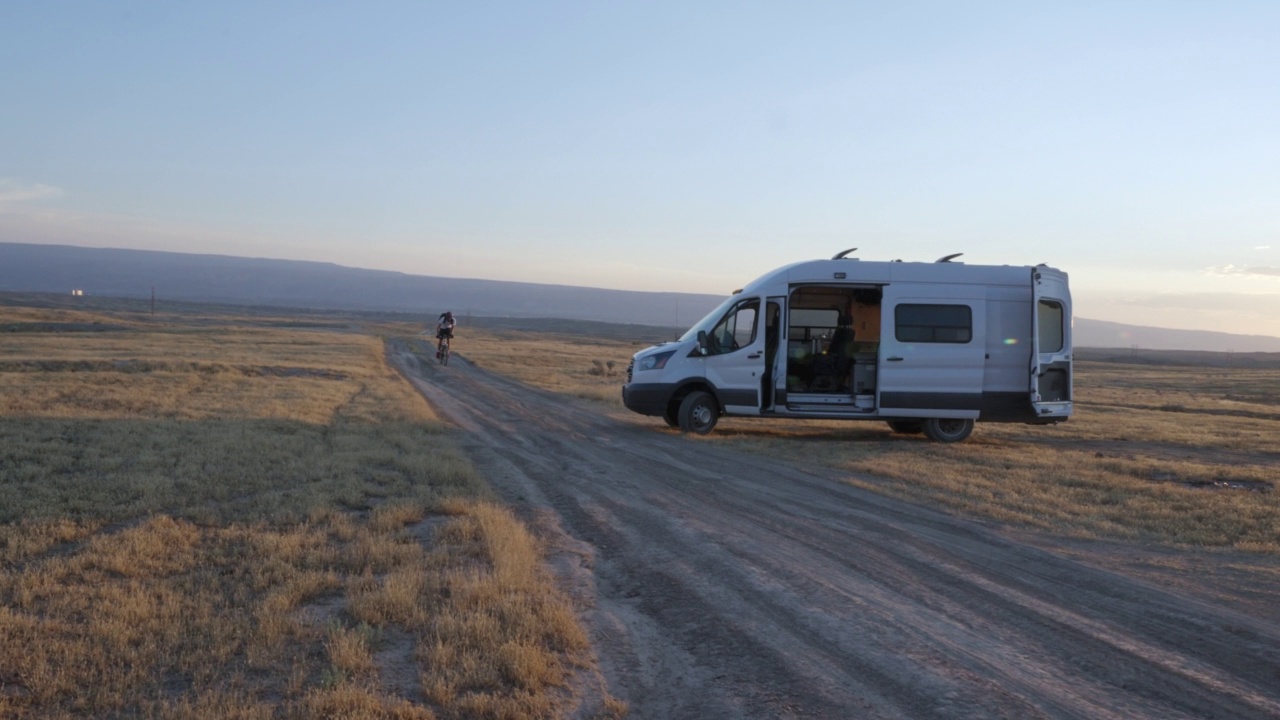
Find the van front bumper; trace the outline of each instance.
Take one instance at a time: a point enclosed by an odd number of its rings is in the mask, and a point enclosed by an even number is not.
[[[639,414],[654,416],[663,416],[666,412],[668,404],[675,389],[674,385],[670,383],[630,383],[622,386],[622,396],[624,404],[627,408]]]

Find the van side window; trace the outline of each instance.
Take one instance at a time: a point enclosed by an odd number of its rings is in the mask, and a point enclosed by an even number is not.
[[[1064,311],[1061,303],[1054,300],[1041,299],[1038,304],[1038,316],[1037,320],[1039,352],[1044,353],[1060,352],[1064,346]]]
[[[895,307],[895,336],[898,341],[924,343],[969,343],[972,337],[972,309],[966,305],[920,304],[903,304]]]
[[[759,298],[752,298],[735,305],[723,319],[716,325],[708,336],[708,354],[712,355],[728,353],[755,342],[760,304]]]

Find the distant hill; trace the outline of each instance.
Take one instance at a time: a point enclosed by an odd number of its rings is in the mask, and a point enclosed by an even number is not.
[[[70,292],[78,288],[88,295],[133,298],[149,297],[153,288],[159,299],[301,308],[409,312],[430,316],[450,308],[455,314],[500,317],[547,317],[687,328],[720,303],[723,296],[614,290],[555,285],[411,275],[397,272],[351,268],[328,263],[53,245],[0,243],[0,292]]]
[[[1075,360],[1151,366],[1176,366],[1225,367],[1259,369],[1280,369],[1280,352],[1240,352],[1123,348],[1077,347],[1074,354]]]
[[[1079,347],[1155,350],[1188,350],[1245,353],[1269,353],[1280,352],[1280,338],[1270,336],[1233,334],[1220,332],[1171,329],[1131,325],[1087,319],[1076,317],[1074,323],[1074,344]]]
[[[554,318],[686,329],[723,300],[721,295],[627,291],[556,285],[411,275],[397,272],[351,268],[329,263],[54,245],[0,243],[0,291],[66,293],[79,288],[89,295],[126,298],[148,298],[154,286],[158,299],[297,308],[421,313],[429,317],[447,308],[463,315],[517,318]],[[1280,338],[1127,325],[1076,317],[1074,326],[1075,344],[1080,347],[1157,350],[1280,352]]]

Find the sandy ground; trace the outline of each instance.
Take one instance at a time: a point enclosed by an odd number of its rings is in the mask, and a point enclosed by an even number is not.
[[[1153,574],[1127,571],[1124,560],[1084,563],[1085,552],[1047,548],[986,527],[843,485],[835,473],[749,456],[667,430],[660,420],[623,422],[584,404],[532,389],[476,368],[457,355],[449,367],[422,365],[393,348],[392,354],[431,402],[462,429],[460,442],[487,478],[548,545],[551,561],[593,638],[599,666],[582,672],[576,716],[591,717],[606,690],[627,703],[633,718],[1280,718],[1280,626],[1274,613],[1250,613],[1247,605],[1216,601],[1176,567]]]

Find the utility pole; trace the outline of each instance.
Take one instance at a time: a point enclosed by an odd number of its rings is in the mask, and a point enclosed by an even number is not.
[[[150,311],[151,316],[155,316],[155,285],[151,286]]]

